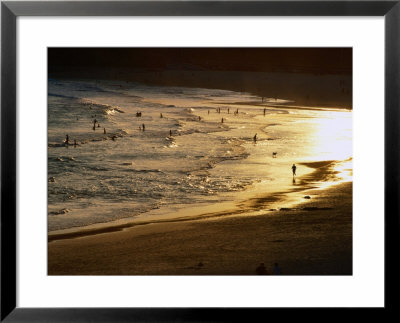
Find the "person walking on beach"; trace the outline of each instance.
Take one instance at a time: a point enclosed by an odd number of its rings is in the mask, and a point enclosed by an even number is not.
[[[69,138],[68,134],[66,135],[65,144],[68,145],[69,143]]]
[[[264,264],[265,263],[260,263],[260,264],[256,269],[256,274],[259,275],[268,275],[268,272]]]
[[[170,137],[172,137],[172,131],[171,130],[169,131]]]
[[[274,265],[273,274],[276,275],[280,275],[281,273],[281,269],[279,265],[277,264],[279,263],[275,263]]]
[[[293,164],[292,167],[293,177],[297,176],[296,175],[296,168],[297,168],[295,164]]]
[[[146,125],[142,124],[142,130],[145,131],[145,126]]]
[[[257,133],[256,133],[253,138],[253,141],[256,142],[257,142]]]
[[[104,134],[106,134],[106,129],[104,128],[103,132],[104,130]]]

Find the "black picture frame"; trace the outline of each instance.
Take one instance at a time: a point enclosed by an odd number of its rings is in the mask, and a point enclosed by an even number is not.
[[[390,310],[395,311],[397,304],[398,276],[396,262],[399,252],[399,181],[399,151],[400,65],[400,1],[322,1],[121,1],[76,1],[72,2],[44,1],[40,2],[8,1],[1,1],[1,286],[1,322],[160,322],[201,322],[205,321],[220,322],[249,321],[256,320],[260,315],[266,319],[273,319],[266,310],[273,311],[280,316],[280,320],[285,318],[284,313],[294,311],[304,313],[303,309],[287,308],[160,308],[17,308],[16,303],[17,296],[16,283],[16,164],[17,160],[16,153],[16,20],[18,16],[382,16],[385,20],[385,186],[385,305],[383,309],[377,308],[373,311],[379,315]],[[336,315],[331,309],[325,309],[330,315]],[[373,315],[369,310],[368,315]]]

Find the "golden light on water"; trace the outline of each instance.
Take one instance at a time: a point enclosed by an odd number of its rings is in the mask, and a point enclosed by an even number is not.
[[[352,116],[351,112],[329,112],[325,118],[316,118],[313,120],[315,124],[310,135],[313,140],[311,155],[313,155],[315,159],[324,160],[336,160],[341,161],[352,157]]]
[[[312,138],[312,142],[310,156],[314,161],[321,160],[329,160],[334,161],[331,171],[332,175],[328,180],[320,184],[320,189],[338,183],[352,181],[353,170],[352,157],[352,112],[332,111],[325,114],[324,118],[313,118],[310,136]]]

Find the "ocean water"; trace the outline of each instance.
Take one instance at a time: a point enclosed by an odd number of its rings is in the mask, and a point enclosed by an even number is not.
[[[260,98],[247,93],[210,89],[148,86],[132,82],[48,79],[48,231],[75,228],[124,219],[145,219],[150,215],[157,220],[157,215],[173,213],[179,210],[239,201],[246,191],[257,190],[268,192],[290,190],[293,186],[291,171],[291,164],[311,161],[333,160],[344,163],[346,172],[351,171],[346,163],[352,156],[352,111],[329,109],[296,109],[290,106],[290,98]],[[298,165],[298,175],[309,173],[311,169]],[[278,152],[275,159],[272,152]],[[67,134],[70,141],[65,142]]]

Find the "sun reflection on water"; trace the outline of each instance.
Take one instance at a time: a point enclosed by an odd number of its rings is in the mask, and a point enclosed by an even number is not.
[[[325,112],[322,118],[314,113],[314,118],[305,120],[311,124],[309,128],[309,137],[311,141],[308,157],[310,161],[325,161],[329,160],[334,161],[328,171],[331,175],[326,178],[328,179],[318,184],[321,189],[339,183],[352,181],[353,170],[352,155],[352,113],[348,111],[332,111]]]

